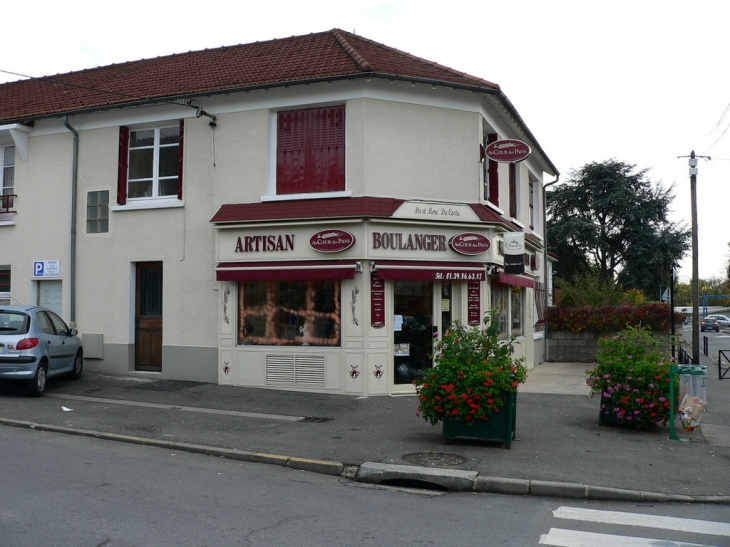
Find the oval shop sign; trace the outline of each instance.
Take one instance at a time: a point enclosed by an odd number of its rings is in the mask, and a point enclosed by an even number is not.
[[[513,163],[522,161],[530,155],[531,151],[530,147],[524,142],[514,139],[505,139],[492,142],[486,149],[486,156],[490,159],[498,162],[509,163]]]
[[[491,244],[488,238],[480,234],[467,232],[455,235],[450,239],[449,244],[454,251],[465,255],[475,255],[483,253],[490,249]]]
[[[331,229],[315,233],[310,239],[310,245],[314,250],[325,253],[334,253],[343,251],[351,247],[355,241],[355,237],[350,233],[346,231],[337,229]]]

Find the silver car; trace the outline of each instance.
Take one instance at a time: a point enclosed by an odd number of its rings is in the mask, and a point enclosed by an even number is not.
[[[712,317],[718,321],[720,327],[730,327],[730,318],[724,315],[712,314],[707,317]]]
[[[83,353],[81,340],[76,329],[69,328],[63,320],[51,310],[36,306],[0,306],[0,379],[23,380],[30,395],[40,397],[45,391],[47,378],[64,375],[76,380],[81,377],[83,369]]]

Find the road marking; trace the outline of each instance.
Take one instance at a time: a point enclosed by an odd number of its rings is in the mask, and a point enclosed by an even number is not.
[[[719,522],[635,513],[607,511],[569,507],[560,507],[552,513],[557,518],[611,524],[647,527],[661,529],[720,536],[730,536],[730,524]]]
[[[560,547],[679,547],[713,547],[708,545],[689,543],[655,539],[595,533],[561,529],[551,528],[548,534],[541,535],[539,543],[545,545],[550,545]]]
[[[304,420],[305,417],[270,414],[211,409],[204,408],[141,402],[126,400],[121,400],[63,394],[47,393],[44,396],[63,399],[84,401],[107,404],[112,404],[153,408],[210,414],[266,419],[295,422]]]

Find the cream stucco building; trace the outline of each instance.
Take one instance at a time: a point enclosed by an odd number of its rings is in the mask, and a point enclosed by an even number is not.
[[[530,366],[542,360],[546,269],[543,183],[558,173],[499,86],[342,31],[335,30],[301,37],[182,54],[0,85],[0,157],[4,161],[0,207],[0,303],[40,303],[56,310],[82,333],[86,370],[228,384],[363,395],[411,392],[413,378],[429,365],[432,338],[456,320],[477,325],[490,307],[502,311],[504,336],[516,335],[516,348]],[[485,154],[491,143],[513,138],[529,145],[531,155],[518,163],[498,163]],[[524,234],[524,274],[505,273],[505,234]]]

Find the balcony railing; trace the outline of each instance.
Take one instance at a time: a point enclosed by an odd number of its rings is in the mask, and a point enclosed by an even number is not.
[[[0,196],[0,213],[12,213],[16,212],[13,210],[15,198],[18,196],[14,194],[5,194]]]

